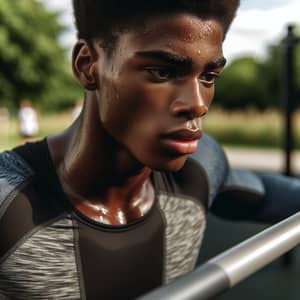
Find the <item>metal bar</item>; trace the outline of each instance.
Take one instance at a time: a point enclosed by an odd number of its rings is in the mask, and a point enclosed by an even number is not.
[[[283,90],[285,118],[284,142],[285,160],[284,174],[287,176],[292,176],[291,163],[291,154],[293,150],[294,145],[293,134],[293,118],[295,90],[295,84],[294,80],[295,76],[295,49],[300,40],[295,34],[293,25],[289,25],[287,28],[287,33],[285,39],[283,40],[284,50],[284,65]],[[292,265],[293,259],[293,252],[289,252],[284,255],[283,260],[285,267]]]
[[[296,246],[300,243],[300,212],[269,228],[236,246],[226,251],[220,255],[210,260],[205,264],[194,271],[178,279],[167,285],[139,298],[139,300],[164,300],[168,299],[185,300],[191,300],[198,299],[204,300],[211,299],[235,285]]]
[[[287,35],[284,41],[284,68],[283,89],[284,95],[285,117],[284,145],[285,151],[285,167],[284,174],[290,177],[291,173],[291,154],[293,147],[292,119],[292,115],[294,108],[293,102],[294,92],[294,49],[296,45],[295,41],[294,28],[292,25],[289,25],[287,29]]]

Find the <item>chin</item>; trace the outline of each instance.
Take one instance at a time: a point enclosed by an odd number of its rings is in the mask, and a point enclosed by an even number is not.
[[[149,165],[149,166],[152,170],[170,172],[176,172],[182,169],[187,159],[187,156],[183,156],[185,157],[176,158],[162,161],[157,162],[154,164]]]

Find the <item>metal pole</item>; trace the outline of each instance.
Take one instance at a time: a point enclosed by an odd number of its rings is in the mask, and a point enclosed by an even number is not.
[[[169,300],[173,299],[180,300],[207,300],[215,297],[235,285],[296,246],[300,243],[300,212],[273,226],[214,258],[210,260],[205,264],[194,271],[178,279],[167,285],[137,299],[140,300]]]
[[[287,35],[284,41],[284,91],[283,89],[284,95],[285,117],[285,133],[284,137],[285,143],[284,142],[285,152],[285,167],[284,174],[290,177],[291,173],[291,154],[293,147],[292,121],[293,106],[294,88],[294,51],[295,43],[294,26],[289,25],[287,29]]]
[[[294,51],[296,46],[299,41],[296,37],[294,33],[294,26],[290,24],[287,28],[287,34],[284,40],[284,70],[283,91],[284,95],[285,117],[284,145],[285,155],[285,166],[284,173],[287,177],[292,175],[291,166],[291,155],[293,148],[293,136],[292,119],[294,108],[294,98],[295,92],[294,77],[295,73],[294,64]],[[291,251],[284,256],[283,261],[285,266],[291,266],[293,259],[293,255]]]

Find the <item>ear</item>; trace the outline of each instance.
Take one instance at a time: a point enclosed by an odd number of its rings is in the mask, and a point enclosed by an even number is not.
[[[72,64],[73,72],[75,76],[83,87],[88,90],[96,90],[98,83],[97,77],[97,72],[96,65],[98,57],[96,50],[93,47],[88,41],[82,39],[78,40],[73,49],[72,58]]]

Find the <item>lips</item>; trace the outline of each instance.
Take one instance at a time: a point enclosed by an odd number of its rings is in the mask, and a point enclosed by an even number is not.
[[[163,146],[168,152],[172,152],[172,153],[181,155],[190,154],[194,153],[197,149],[198,144],[198,140],[202,137],[203,133],[201,129],[191,130],[192,129],[187,129],[183,128],[185,129],[181,129],[167,133],[163,135],[161,141]]]
[[[203,133],[201,129],[192,130],[188,129],[181,129],[179,130],[164,134],[163,137],[177,140],[197,140],[201,138],[203,134]]]

